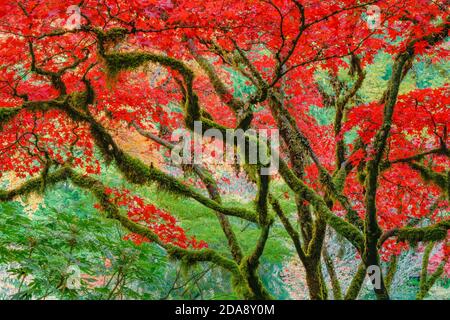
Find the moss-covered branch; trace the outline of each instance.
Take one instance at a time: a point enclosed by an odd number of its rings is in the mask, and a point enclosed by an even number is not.
[[[321,164],[317,156],[310,145],[308,140],[298,127],[294,119],[290,114],[283,106],[278,93],[274,93],[269,96],[271,112],[276,121],[282,137],[289,151],[291,162],[298,178],[305,161],[304,156],[305,153],[310,156],[316,166],[318,167],[320,175],[320,182],[329,194],[345,208],[350,221],[360,227],[362,224],[359,217],[356,212],[352,207],[347,197],[342,194],[338,187],[334,184],[333,179],[326,169]]]
[[[200,55],[194,45],[192,40],[188,40],[188,45],[190,52],[200,66],[204,71],[208,77],[215,91],[221,100],[221,101],[230,106],[232,110],[236,113],[244,110],[245,104],[240,100],[234,97],[230,91],[219,77],[213,65],[204,57]]]
[[[436,242],[430,242],[426,247],[423,255],[422,262],[422,266],[419,287],[419,291],[417,292],[416,299],[418,300],[422,300],[425,298],[429,291],[438,279],[440,278],[444,271],[444,268],[447,262],[448,257],[444,257],[440,264],[438,266],[436,270],[430,275],[428,275],[428,268],[429,260],[430,256]]]
[[[193,89],[193,85],[194,73],[185,63],[172,57],[146,52],[132,51],[134,52],[113,52],[103,53],[102,56],[106,64],[110,77],[114,78],[120,71],[125,70],[135,69],[147,63],[156,63],[176,71],[180,73],[183,79],[183,83],[180,82],[181,90],[183,94],[183,99],[182,104],[185,110],[185,122],[188,128],[193,128],[194,121],[199,121],[202,117],[202,113],[199,104],[197,96]]]
[[[395,255],[392,255],[390,259],[390,260],[386,274],[385,282],[386,286],[387,289],[390,290],[393,280],[397,271],[399,256]]]
[[[42,176],[35,178],[33,178],[25,182],[17,188],[10,190],[0,190],[0,201],[3,202],[11,201],[15,198],[19,196],[25,196],[37,191],[41,190],[42,184]],[[69,169],[65,167],[58,170],[47,174],[46,179],[46,186],[50,186],[62,181],[68,179]]]
[[[283,211],[279,202],[271,193],[269,196],[269,200],[273,209],[279,218],[288,234],[293,242],[294,246],[301,261],[304,262],[306,259],[306,255],[302,247],[300,239],[300,235],[297,231],[292,224],[289,219]]]
[[[4,125],[17,115],[22,109],[21,107],[16,107],[12,108],[6,107],[0,107],[0,130],[2,129]]]
[[[361,261],[354,276],[353,277],[345,295],[345,300],[356,300],[362,287],[366,276],[366,268],[367,270],[365,263]]]
[[[397,237],[397,241],[404,241],[408,242],[412,244],[416,244],[419,242],[431,242],[443,240],[446,238],[447,232],[450,228],[450,219],[447,219],[434,224],[429,226],[421,227],[411,227],[395,228],[384,232],[380,238],[378,243],[378,247],[381,247],[384,242],[388,239],[392,237]]]
[[[322,250],[322,254],[325,265],[328,273],[331,280],[331,283],[333,295],[334,300],[343,300],[342,291],[339,279],[336,273],[333,261],[327,250],[326,246],[324,245]]]
[[[310,202],[318,213],[324,215],[327,223],[338,233],[344,237],[354,245],[356,249],[362,252],[364,245],[364,239],[362,233],[355,226],[339,217],[334,214],[327,206],[323,198],[312,189],[307,186],[303,181],[299,180],[289,168],[285,162],[280,159],[280,166],[279,171],[284,180],[291,189],[295,192],[303,195],[306,201]]]
[[[445,220],[430,226],[418,228],[407,227],[399,229],[396,233],[398,241],[406,241],[413,244],[420,242],[431,242],[438,241],[446,239],[447,232],[450,228],[450,219]]]
[[[68,96],[61,96],[55,99],[46,101],[26,101],[21,105],[17,107],[0,107],[0,130],[10,121],[16,117],[22,110],[35,111],[33,112],[40,111],[47,111],[51,109],[55,109],[59,108],[65,104]]]
[[[144,65],[145,64],[150,62],[160,64],[179,72],[183,77],[187,84],[192,84],[194,76],[193,72],[182,62],[176,59],[167,56],[149,53],[147,52],[114,52],[106,53],[103,57],[106,63],[109,73],[114,76],[121,71],[126,70],[132,70]]]

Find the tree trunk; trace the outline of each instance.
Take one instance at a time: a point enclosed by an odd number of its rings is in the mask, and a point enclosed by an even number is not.
[[[310,300],[325,300],[328,298],[328,294],[327,289],[321,267],[320,261],[319,259],[319,263],[305,264],[306,277],[307,285],[309,290]]]

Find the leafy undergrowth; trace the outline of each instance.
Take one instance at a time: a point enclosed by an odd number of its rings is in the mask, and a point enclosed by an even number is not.
[[[45,200],[39,200],[32,210],[18,201],[0,205],[0,266],[1,288],[0,297],[6,299],[218,299],[236,299],[229,285],[230,275],[219,268],[206,264],[190,266],[168,259],[164,251],[152,243],[143,243],[139,245],[125,239],[128,232],[114,222],[103,217],[95,207],[96,200],[87,193],[78,190],[68,183],[62,183],[56,188],[47,191]],[[289,239],[283,228],[276,222],[262,257],[260,272],[263,283],[277,299],[308,299],[303,268],[289,246]],[[175,196],[151,186],[138,189],[139,193],[149,202],[172,213],[187,233],[207,242],[209,247],[227,254],[226,240],[214,213],[192,200]],[[421,256],[408,252],[402,255],[393,285],[392,298],[397,299],[414,299],[418,286]],[[336,269],[345,291],[354,273],[355,252],[346,242],[332,235],[328,240],[328,248],[336,263]],[[245,250],[249,250],[258,237],[258,229],[252,223],[244,223],[238,219],[231,219],[235,231]],[[280,201],[286,212],[295,212],[291,194],[284,186],[274,183],[273,193]],[[450,291],[447,279],[438,281],[427,299],[446,299]],[[72,273],[69,266],[79,266],[82,281],[79,288],[69,290],[66,285]],[[109,185],[134,188],[115,179],[115,168],[106,169],[103,179]],[[365,299],[374,299],[368,280],[358,298]],[[231,206],[240,200],[234,196],[224,198],[224,203]],[[254,204],[247,202],[249,208]]]

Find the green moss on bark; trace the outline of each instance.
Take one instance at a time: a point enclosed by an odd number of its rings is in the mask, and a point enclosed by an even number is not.
[[[0,130],[2,129],[4,124],[5,124],[13,118],[19,113],[22,108],[18,107],[16,108],[0,108]]]
[[[419,242],[433,242],[442,240],[446,239],[447,234],[447,230],[450,229],[450,220],[447,220],[432,226],[419,228],[406,227],[399,230],[398,235],[398,241],[405,241],[410,243],[415,244]]]

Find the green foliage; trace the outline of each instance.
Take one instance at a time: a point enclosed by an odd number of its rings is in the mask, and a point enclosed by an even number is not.
[[[152,299],[158,298],[157,293],[165,284],[163,279],[167,264],[167,259],[161,249],[151,244],[136,245],[130,241],[122,240],[126,233],[120,226],[101,217],[93,208],[93,200],[67,186],[48,194],[45,201],[35,213],[30,216],[19,202],[4,203],[0,207],[0,263],[7,271],[10,276],[15,278],[15,291],[10,298],[17,299],[43,299],[47,298],[70,299],[104,299],[127,298]],[[74,266],[81,271],[80,287],[76,289],[67,288],[66,283],[71,275],[69,271],[69,266]]]
[[[311,105],[309,109],[309,111],[310,115],[314,117],[320,126],[321,125],[328,125],[332,123],[334,118],[335,110],[330,108],[320,108],[316,106],[312,105]]]
[[[20,108],[0,108],[0,129],[1,129],[4,123],[5,123],[15,116],[20,110]]]

